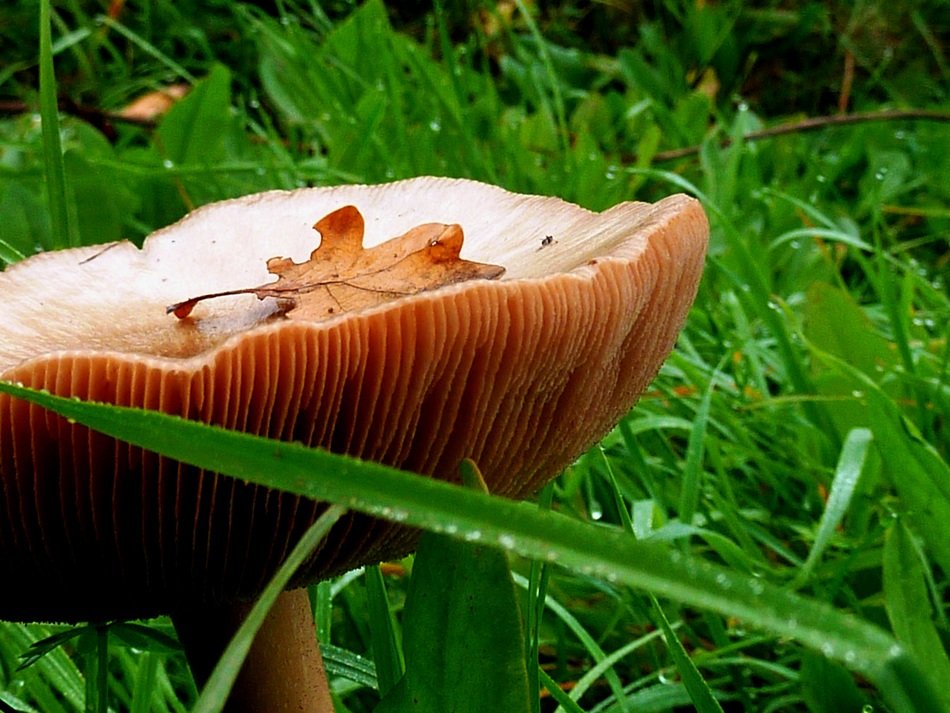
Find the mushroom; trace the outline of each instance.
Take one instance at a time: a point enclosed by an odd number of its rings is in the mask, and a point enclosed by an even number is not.
[[[520,195],[473,181],[423,177],[379,186],[350,186],[269,192],[208,205],[148,237],[141,249],[125,242],[39,254],[0,272],[0,378],[67,396],[152,409],[266,436],[318,446],[439,478],[455,479],[463,457],[477,462],[492,493],[518,498],[534,492],[604,434],[631,408],[670,351],[697,290],[708,236],[706,217],[696,200],[677,194],[653,204],[628,202],[597,214],[556,198]],[[170,612],[198,683],[203,681],[255,596],[324,506],[197,469],[111,439],[17,399],[0,394],[0,581],[15,582],[0,599],[0,619],[66,621],[144,618]],[[313,221],[349,204],[365,215],[365,245],[372,246],[426,223],[462,224],[464,258],[505,267],[504,277],[449,285],[315,322],[286,319],[272,300],[241,293],[203,302],[183,321],[165,313],[167,306],[200,294],[227,292],[268,282],[267,260],[276,256],[303,262],[318,241]],[[354,513],[339,521],[314,557],[301,568],[257,637],[228,710],[332,710],[304,585],[348,569],[412,551],[415,532]]]

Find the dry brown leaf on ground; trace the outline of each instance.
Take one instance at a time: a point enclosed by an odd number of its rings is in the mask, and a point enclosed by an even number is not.
[[[173,84],[163,88],[149,92],[138,97],[119,111],[118,115],[125,119],[140,121],[153,121],[167,112],[181,99],[189,92],[190,86],[186,84]]]
[[[464,236],[460,226],[434,223],[417,226],[401,236],[370,248],[363,248],[364,220],[357,208],[346,206],[327,215],[313,227],[321,234],[321,243],[306,262],[294,263],[290,258],[274,257],[267,261],[267,270],[278,277],[278,281],[255,287],[201,295],[169,306],[166,311],[181,319],[188,317],[199,302],[212,298],[240,294],[253,294],[262,300],[268,297],[279,299],[288,318],[316,321],[338,314],[374,306],[411,294],[473,279],[496,279],[504,273],[504,267],[469,261],[459,258]]]

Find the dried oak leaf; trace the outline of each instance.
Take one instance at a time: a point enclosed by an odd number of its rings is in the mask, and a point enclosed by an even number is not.
[[[118,113],[121,117],[129,120],[150,122],[156,120],[167,112],[188,93],[190,87],[186,84],[173,84],[161,89],[143,94],[121,109]]]
[[[368,249],[363,249],[364,219],[355,206],[345,206],[324,217],[313,226],[322,236],[321,243],[306,262],[294,263],[291,259],[274,257],[267,261],[267,270],[278,277],[278,281],[256,287],[200,295],[167,307],[166,311],[181,319],[188,317],[198,302],[217,297],[240,294],[253,294],[262,300],[270,296],[279,300],[288,318],[316,321],[344,312],[359,310],[426,290],[478,278],[495,279],[504,273],[504,267],[464,260],[459,257],[464,238],[460,225],[426,224],[415,227],[403,235]]]

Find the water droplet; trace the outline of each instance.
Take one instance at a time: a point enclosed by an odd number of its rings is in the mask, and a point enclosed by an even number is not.
[[[816,177],[816,181],[819,183],[825,183],[827,180],[826,176],[822,174],[818,174]]]
[[[820,648],[821,653],[825,656],[829,658],[833,656],[835,652],[834,646],[829,642],[824,642]]]
[[[482,537],[481,531],[477,530],[472,530],[464,533],[464,539],[467,541],[472,542],[480,540]]]
[[[436,119],[434,119],[429,122],[428,126],[431,131],[436,132],[440,132],[442,128],[440,121]]]
[[[174,164],[175,165],[173,161],[169,159],[164,159],[162,162],[162,166],[166,169],[170,169],[174,168]]]
[[[506,549],[513,549],[516,544],[515,538],[511,535],[506,534],[498,535],[498,544],[502,547]]]
[[[444,532],[447,534],[452,535],[457,533],[458,529],[457,525],[453,524],[445,525]]]
[[[851,394],[853,398],[858,399],[863,399],[865,395],[863,391],[859,390],[853,390]]]
[[[724,573],[720,573],[716,575],[715,580],[716,582],[722,589],[727,590],[731,588],[732,584],[728,576]]]

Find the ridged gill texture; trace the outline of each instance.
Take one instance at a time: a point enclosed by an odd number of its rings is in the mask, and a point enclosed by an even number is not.
[[[149,238],[142,252],[123,244],[40,255],[0,274],[0,294],[9,307],[0,328],[0,377],[61,395],[159,410],[256,434],[310,444],[446,479],[456,479],[461,458],[477,461],[492,492],[520,498],[535,491],[611,428],[636,401],[672,347],[697,288],[709,229],[698,203],[679,195],[657,204],[624,204],[598,215],[552,198],[520,196],[469,181],[417,179],[378,187],[352,187],[269,194],[214,205]],[[0,618],[24,620],[92,620],[155,615],[190,601],[212,602],[254,597],[322,506],[186,466],[102,436],[22,401],[0,395],[0,581],[5,582]],[[406,205],[427,205],[435,207],[408,220],[461,223],[474,258],[507,267],[506,280],[470,282],[421,294],[319,324],[268,319],[257,300],[233,300],[225,307],[206,307],[206,319],[240,325],[169,350],[160,332],[180,326],[154,309],[207,289],[231,289],[228,255],[245,250],[262,258],[311,250],[317,236],[301,229],[301,245],[282,247],[280,231],[261,217],[271,212],[305,226],[348,202],[377,224],[405,222]],[[411,550],[414,532],[355,514],[341,522],[298,578],[297,585]],[[105,269],[115,270],[121,300],[94,296]],[[220,229],[218,253],[209,252],[202,221]],[[129,301],[141,276],[141,305]],[[154,256],[165,262],[167,275],[154,272]],[[395,225],[378,239],[400,234],[404,225]],[[146,337],[157,332],[154,351]],[[188,282],[201,271],[201,285]]]

